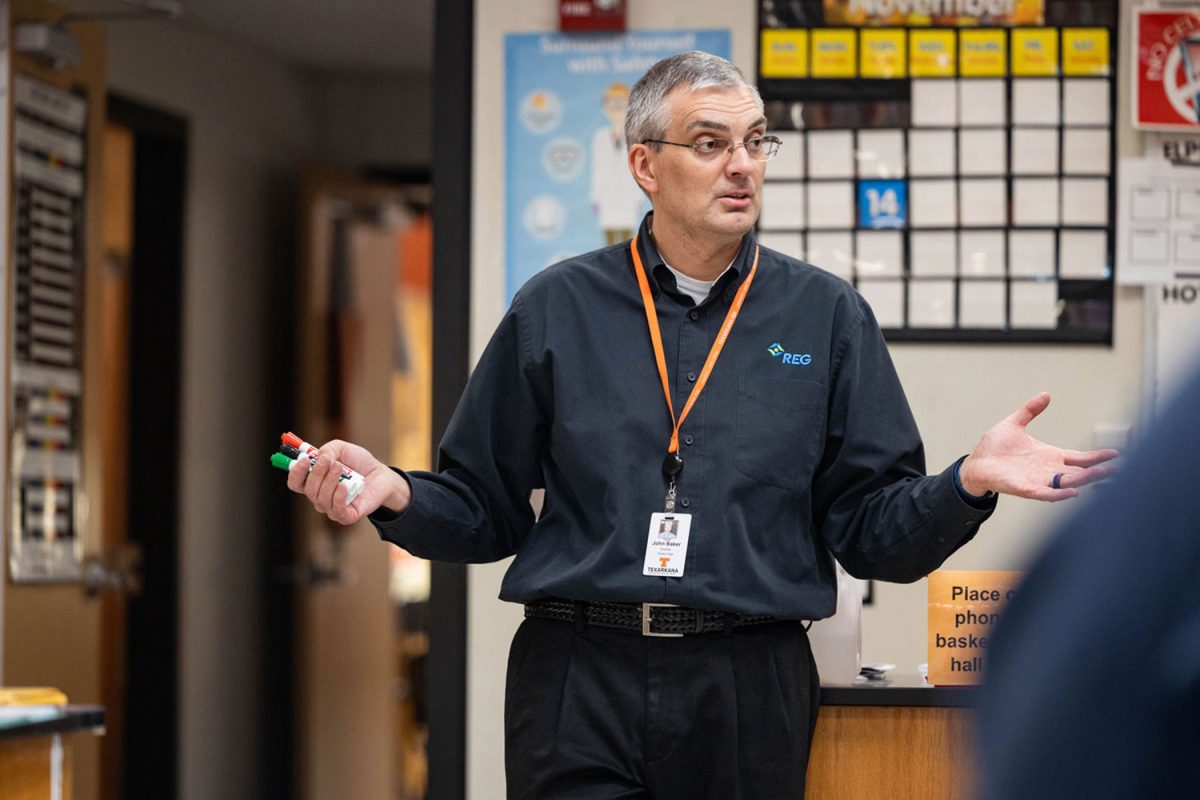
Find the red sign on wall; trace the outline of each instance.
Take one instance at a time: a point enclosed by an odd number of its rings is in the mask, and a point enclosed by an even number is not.
[[[625,31],[626,0],[559,0],[560,30],[565,32],[572,31]]]
[[[1135,11],[1135,39],[1137,47],[1134,86],[1134,124],[1136,128],[1200,131],[1200,10],[1181,10],[1175,11]]]

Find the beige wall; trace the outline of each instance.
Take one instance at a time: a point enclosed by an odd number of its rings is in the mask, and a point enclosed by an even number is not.
[[[1141,290],[1121,290],[1117,302],[1114,347],[896,345],[890,348],[926,442],[929,470],[940,470],[972,448],[984,430],[1038,391],[1047,390],[1055,396],[1049,411],[1033,425],[1033,435],[1072,448],[1091,448],[1094,425],[1136,423],[1142,359]],[[503,139],[503,34],[556,29],[556,4],[545,1],[514,6],[501,0],[476,1],[475,138],[472,252],[472,355],[478,358],[504,308],[503,220],[504,190],[503,160],[496,157],[494,143]],[[495,600],[505,563],[469,568],[468,791],[473,800],[503,797],[502,722],[504,663],[511,634],[520,620],[520,608]],[[863,661],[887,661],[910,673],[925,659],[925,581],[910,585],[876,584],[876,604],[864,610]],[[1049,506],[1006,497],[978,537],[946,563],[950,569],[999,569],[1019,567],[1071,505]],[[753,4],[679,1],[636,5],[630,11],[630,29],[719,27],[732,30],[734,61],[749,75],[755,74],[755,18]],[[1122,123],[1120,137],[1122,153],[1137,148],[1133,133]],[[1118,122],[1128,120],[1126,99]]]
[[[180,796],[184,799],[255,796],[259,686],[255,684],[262,632],[259,625],[261,558],[257,535],[264,482],[230,479],[243,465],[263,463],[262,416],[267,332],[258,320],[260,310],[277,301],[268,291],[269,265],[288,254],[291,245],[279,225],[296,212],[288,190],[301,161],[312,155],[314,122],[300,80],[283,65],[229,40],[173,22],[125,22],[108,26],[110,89],[187,117],[190,123],[185,223],[180,544]]]

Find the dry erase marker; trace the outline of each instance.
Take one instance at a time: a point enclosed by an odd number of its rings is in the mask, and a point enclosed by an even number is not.
[[[282,444],[277,454],[293,460],[303,456],[308,459],[308,463],[316,464],[320,451],[290,431],[281,435],[280,440]],[[337,480],[346,483],[346,505],[353,504],[355,499],[366,485],[366,479],[351,469],[343,466],[342,473]],[[270,463],[278,465],[273,455]]]
[[[339,482],[346,482],[348,489],[346,504],[350,504],[361,491],[365,482],[361,475],[351,470],[345,470],[339,477]],[[298,459],[294,456],[299,455],[295,448],[284,446],[280,452],[273,453],[270,459],[271,465],[284,470],[290,470],[292,464]],[[316,461],[316,457],[306,453],[304,457],[309,461],[309,472]]]

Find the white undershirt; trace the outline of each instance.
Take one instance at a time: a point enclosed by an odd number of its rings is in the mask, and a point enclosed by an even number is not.
[[[733,265],[732,261],[714,280],[706,281],[693,278],[682,273],[669,265],[664,260],[664,264],[675,277],[678,290],[691,297],[697,305],[701,304],[708,296],[713,286],[729,269]]]

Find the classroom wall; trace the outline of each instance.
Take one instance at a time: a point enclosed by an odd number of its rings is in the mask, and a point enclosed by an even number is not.
[[[1032,426],[1033,435],[1069,448],[1092,448],[1094,427],[1107,423],[1130,424],[1137,421],[1143,339],[1141,290],[1118,290],[1114,347],[938,345],[898,344],[890,348],[925,440],[929,469],[939,471],[974,446],[982,432],[1040,390],[1052,392],[1051,408]],[[503,38],[506,33],[556,30],[556,5],[546,0],[514,6],[501,0],[476,0],[471,343],[473,361],[478,358],[503,311],[504,161],[496,157],[495,142],[503,140]],[[503,797],[503,670],[509,642],[522,614],[519,607],[496,600],[506,562],[469,568],[468,795],[475,800]],[[863,610],[863,659],[895,663],[899,671],[913,673],[925,659],[925,581],[909,585],[875,584],[875,604]],[[1018,569],[1072,504],[1054,506],[1005,498],[978,538],[950,559],[948,569]],[[755,74],[756,38],[754,5],[696,0],[673,0],[652,4],[631,4],[629,28],[729,28],[733,33],[733,60],[749,75]],[[1121,124],[1120,149],[1126,155],[1139,147],[1133,132]],[[1128,120],[1128,79],[1121,72],[1119,120]]]
[[[305,86],[312,103],[316,123],[315,144],[323,163],[345,169],[355,169],[362,166],[428,166],[432,160],[432,76],[426,72],[395,75],[388,73],[336,72],[332,73],[305,74]]]
[[[255,756],[259,753],[257,668],[263,633],[259,621],[262,562],[258,529],[265,481],[230,480],[233,467],[262,463],[266,422],[263,418],[268,333],[259,312],[276,301],[268,278],[279,259],[290,259],[293,236],[288,227],[296,208],[291,189],[301,162],[315,154],[313,112],[300,77],[278,61],[222,37],[172,21],[108,24],[109,82],[114,91],[189,119],[188,184],[185,218],[180,527],[180,798],[257,797]]]

